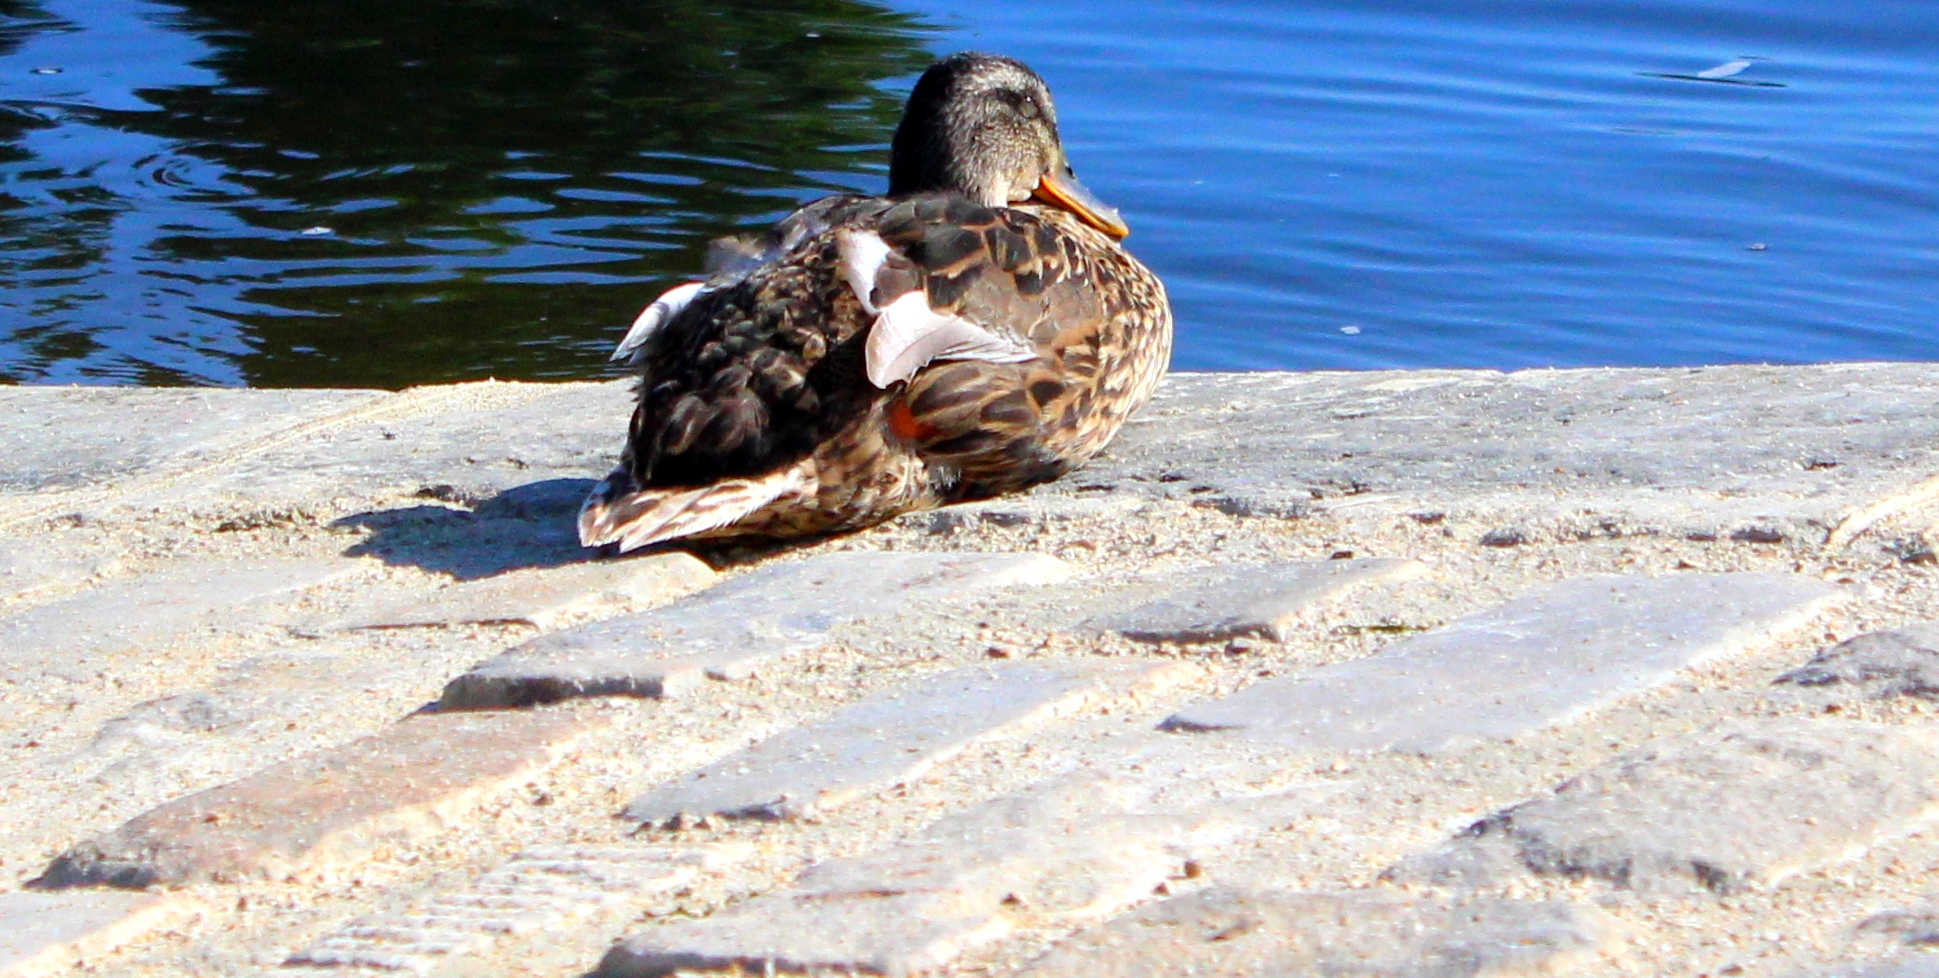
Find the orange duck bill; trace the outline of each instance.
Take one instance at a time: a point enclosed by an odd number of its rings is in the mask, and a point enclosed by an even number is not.
[[[1087,224],[1115,239],[1122,239],[1131,232],[1116,209],[1102,202],[1078,181],[1067,167],[1060,172],[1044,174],[1032,196],[1034,200],[1072,212]]]

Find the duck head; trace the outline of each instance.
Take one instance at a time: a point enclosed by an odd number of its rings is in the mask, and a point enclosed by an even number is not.
[[[1102,203],[1076,180],[1059,139],[1054,105],[1046,84],[1034,71],[1015,59],[966,51],[947,57],[929,68],[916,83],[892,142],[889,196],[928,192],[956,192],[990,206],[1006,206],[1031,200],[1068,210],[1093,227],[1118,239],[1130,233],[1116,210]]]

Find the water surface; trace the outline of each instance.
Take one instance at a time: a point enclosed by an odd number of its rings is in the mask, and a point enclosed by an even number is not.
[[[247,0],[0,0],[0,381],[387,386],[456,379],[602,377],[609,346],[644,301],[695,270],[706,238],[770,221],[800,201],[837,189],[880,189],[887,137],[912,76],[937,53],[973,46],[1023,57],[1049,78],[1079,172],[1134,225],[1129,245],[1169,282],[1180,321],[1176,367],[1214,369],[1790,362],[1939,356],[1939,5],[1720,0],[1617,2],[1379,2],[1047,4],[1014,0],[757,3],[459,0],[263,3]]]

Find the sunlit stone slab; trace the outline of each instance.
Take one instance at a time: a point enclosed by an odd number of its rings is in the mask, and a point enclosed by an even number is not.
[[[1789,876],[1856,855],[1880,839],[1892,837],[1939,815],[1939,738],[1927,729],[1814,718],[1749,721],[1656,744],[1583,773],[1543,797],[1504,810],[1473,826],[1439,850],[1404,862],[1388,872],[1392,879],[1480,886],[1526,874],[1600,878],[1633,889],[1675,895],[1692,889],[1727,895],[1778,883]]]
[[[592,561],[562,566],[509,571],[487,578],[448,585],[429,594],[360,609],[320,624],[329,629],[357,629],[518,622],[549,629],[578,616],[660,602],[712,584],[718,577],[705,563],[682,551],[632,558]]]
[[[1177,662],[1131,663],[1076,660],[1023,662],[974,666],[948,671],[855,704],[819,721],[789,730],[638,797],[626,810],[627,817],[652,823],[679,814],[780,819],[814,816],[898,783],[910,781],[978,741],[1005,735],[1084,707],[1109,694],[1178,681],[1194,671]]]
[[[199,462],[210,462],[280,431],[377,402],[392,395],[374,391],[287,390],[143,389],[85,387],[17,387],[0,389],[0,459],[0,505],[5,496],[101,487],[140,473],[162,469],[191,468]]]
[[[524,850],[461,888],[437,894],[406,911],[361,917],[345,922],[288,960],[286,964],[333,968],[365,968],[423,974],[454,966],[491,952],[506,939],[540,939],[562,927],[586,926],[586,919],[598,914],[620,912],[687,886],[704,874],[716,873],[744,859],[751,849],[745,843],[687,847],[647,846],[546,846]]]
[[[1819,580],[1776,574],[1687,574],[1663,577],[1598,577],[1566,581],[1363,658],[1259,683],[1227,698],[1190,706],[1164,721],[1168,730],[1229,731],[1236,735],[1315,750],[1397,750],[1435,754],[1490,739],[1505,738],[1572,719],[1605,703],[1664,682],[1681,670],[1785,633],[1805,623],[1840,593]]]
[[[433,714],[408,718],[374,735],[275,765],[245,779],[167,803],[59,856],[38,882],[49,888],[95,885],[128,887],[280,877],[354,864],[383,840],[434,834],[463,820],[480,800],[545,770],[605,718],[561,709],[483,714]]]
[[[82,957],[108,952],[168,924],[193,910],[193,904],[179,895],[156,895],[115,892],[72,892],[66,893],[0,892],[0,978],[38,978],[74,974]]]
[[[895,974],[940,970],[966,950],[1005,935],[1014,918],[1065,924],[1097,919],[1151,894],[1153,887],[1185,872],[1181,846],[1200,825],[1193,817],[1137,812],[1138,792],[1123,782],[1096,776],[1074,776],[977,806],[932,824],[915,837],[870,854],[818,863],[792,886],[702,918],[646,927],[624,939],[601,961],[601,978],[670,975],[677,970],[760,974],[766,971]]]
[[[1190,974],[1204,978],[1258,978],[1299,975],[1378,975],[1384,978],[1445,978],[1455,975],[1505,976],[1560,973],[1570,966],[1594,965],[1623,932],[1613,919],[1589,906],[1496,899],[1427,899],[1375,891],[1295,892],[1216,887],[1172,899],[1157,901],[1064,940],[1023,972],[1029,978],[1173,978],[1188,961]]]
[[[1141,585],[1162,595],[1129,610],[1090,621],[1092,628],[1116,631],[1133,638],[1154,641],[1204,642],[1245,635],[1283,639],[1297,617],[1359,586],[1414,577],[1426,570],[1419,561],[1389,558],[1318,560],[1199,568],[1167,574],[1162,579]]]
[[[152,660],[187,633],[206,625],[232,626],[248,622],[252,614],[276,598],[363,570],[354,560],[268,558],[264,559],[197,559],[178,562],[141,577],[109,583],[0,619],[0,696],[41,694],[41,680],[56,679],[74,683],[91,682],[105,666],[126,659]]]
[[[1071,572],[1063,562],[1043,554],[847,552],[773,564],[665,607],[535,638],[480,665],[448,685],[441,702],[448,708],[498,707],[598,695],[668,696],[706,676],[726,680],[743,678],[774,658],[822,644],[832,629],[856,619],[954,603],[959,598],[986,588],[1064,580]]]
[[[414,388],[395,395],[382,412],[306,432],[239,457],[181,486],[160,487],[130,498],[130,504],[159,506],[169,510],[269,509],[413,495],[417,493],[479,499],[537,482],[567,479],[590,480],[607,471],[620,444],[631,407],[627,381],[598,384],[557,384],[486,382]]]
[[[1665,369],[1426,370],[1349,372],[1172,373],[1153,402],[1132,418],[1109,451],[1076,475],[1039,492],[1074,495],[1107,487],[1258,516],[1294,516],[1314,510],[1391,514],[1504,510],[1534,521],[1529,531],[1562,539],[1632,532],[1725,539],[1745,529],[1814,542],[1859,508],[1916,492],[1939,473],[1939,367],[1928,363],[1859,363],[1800,367],[1744,365]]]

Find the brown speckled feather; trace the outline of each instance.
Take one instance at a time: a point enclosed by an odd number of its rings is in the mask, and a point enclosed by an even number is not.
[[[727,288],[701,295],[643,351],[645,374],[617,484],[606,496],[675,492],[788,472],[800,487],[731,522],[681,536],[796,535],[860,528],[914,509],[1012,491],[1059,477],[1103,449],[1127,416],[1150,397],[1169,360],[1171,315],[1161,282],[1110,239],[1060,210],[1030,206],[991,209],[954,196],[926,196],[897,202],[853,198],[842,208],[824,208],[832,226]],[[863,378],[862,345],[873,319],[838,274],[834,228],[874,230],[914,271],[906,287],[923,289],[932,307],[1034,344],[1039,357],[1025,363],[937,362],[883,391]],[[877,305],[894,299],[878,288]]]
[[[594,492],[580,513],[581,541],[630,549],[677,537],[793,536],[858,529],[911,510],[1012,491],[1058,477],[1095,455],[1153,392],[1170,358],[1172,316],[1162,284],[1116,243],[1124,224],[1076,182],[1058,142],[1048,88],[1025,65],[997,56],[968,53],[942,59],[918,81],[891,149],[890,198],[835,196],[804,207],[762,238],[713,249],[714,279],[673,289],[642,314],[619,347],[644,373],[621,464]]]
[[[1039,358],[1017,365],[974,361],[933,364],[912,379],[901,398],[914,422],[914,445],[930,467],[961,473],[944,502],[1001,494],[1059,477],[1103,449],[1127,416],[1150,397],[1170,358],[1171,311],[1161,282],[1113,241],[1060,210],[1034,207],[985,209],[959,200],[908,203],[884,216],[880,234],[923,268],[931,306],[1030,340]],[[909,208],[918,211],[910,221],[894,220]],[[973,246],[963,233],[974,232]]]

